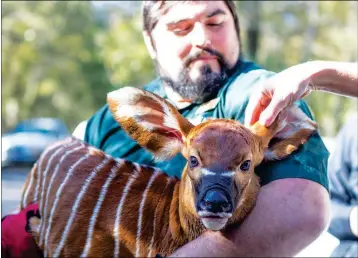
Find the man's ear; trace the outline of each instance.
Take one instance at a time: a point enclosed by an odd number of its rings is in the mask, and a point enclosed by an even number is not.
[[[261,143],[261,146],[264,150],[264,160],[279,160],[286,157],[299,148],[299,146],[305,143],[313,133],[317,131],[317,124],[308,117],[299,107],[293,105],[283,110],[270,127],[267,128],[257,122],[252,126],[250,128],[251,132],[257,137]]]
[[[148,31],[146,30],[145,30],[142,32],[145,44],[150,56],[152,59],[156,59],[156,53],[154,43],[152,37]]]
[[[130,87],[125,87],[107,94],[107,102],[112,113],[115,119],[130,136],[142,146],[150,151],[159,160],[163,160],[171,157],[181,151],[187,136],[193,125],[178,112],[174,106],[162,98],[152,93],[138,88]]]

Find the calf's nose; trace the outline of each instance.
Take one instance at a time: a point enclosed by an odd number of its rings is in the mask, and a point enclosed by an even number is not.
[[[209,190],[200,202],[200,209],[204,211],[213,212],[211,213],[228,212],[232,212],[232,206],[226,197],[221,191],[213,190]]]

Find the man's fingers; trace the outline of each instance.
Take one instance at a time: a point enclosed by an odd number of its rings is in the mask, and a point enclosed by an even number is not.
[[[270,100],[263,92],[259,92],[261,93],[256,95],[258,96],[252,96],[249,101],[249,103],[246,109],[245,118],[245,126],[249,126],[253,124],[258,121],[261,113],[267,106],[269,104]]]
[[[244,122],[245,126],[250,126],[251,124],[251,123],[253,112],[257,105],[259,105],[259,96],[252,95],[249,100],[248,104],[246,108],[245,115],[245,120]]]
[[[270,102],[270,99],[267,97],[265,96],[264,95],[258,104],[255,108],[252,113],[252,119],[251,117],[250,125],[251,125],[257,122],[257,120],[258,122],[262,112],[266,109]]]
[[[261,106],[259,102],[258,105],[256,105],[252,113],[251,118],[249,121],[249,125],[251,125],[258,121],[261,113],[264,109],[265,108]]]
[[[275,120],[280,112],[288,105],[287,100],[288,99],[281,99],[273,97],[273,98],[270,103],[267,107],[261,114],[259,118],[259,122],[267,127],[271,125]]]

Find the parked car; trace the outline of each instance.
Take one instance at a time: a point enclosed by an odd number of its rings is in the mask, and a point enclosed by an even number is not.
[[[31,118],[23,121],[19,123],[11,130],[2,136],[2,167],[17,165],[31,165],[36,162],[45,148],[51,144],[70,135],[68,128],[62,120],[55,118]]]

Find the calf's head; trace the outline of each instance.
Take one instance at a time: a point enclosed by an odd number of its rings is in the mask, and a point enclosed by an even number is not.
[[[155,94],[134,87],[125,87],[108,94],[107,101],[114,117],[132,138],[152,153],[155,158],[162,160],[172,157],[179,152],[188,160],[183,172],[180,190],[180,209],[193,218],[198,218],[207,229],[214,230],[220,230],[228,224],[240,219],[247,214],[254,204],[259,185],[259,181],[253,169],[264,160],[277,160],[285,158],[307,140],[317,127],[299,108],[292,106],[283,111],[272,125],[268,128],[256,124],[248,128],[236,121],[227,119],[218,119],[208,120],[196,126],[192,124],[177,111],[173,105]]]

